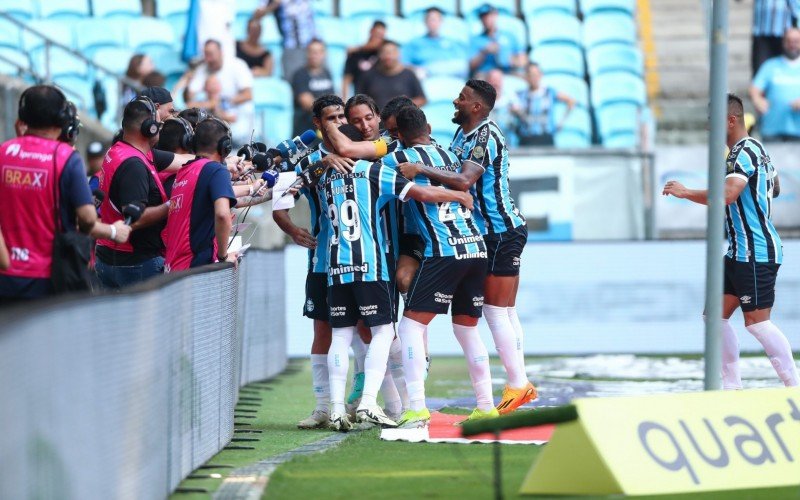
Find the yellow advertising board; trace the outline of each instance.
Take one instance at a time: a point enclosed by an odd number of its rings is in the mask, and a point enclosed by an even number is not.
[[[521,487],[520,494],[616,494],[641,495],[696,492],[800,485],[800,388],[783,388],[740,391],[723,391],[631,397],[580,399],[572,402],[578,409],[578,420],[559,424],[550,441],[541,452]]]

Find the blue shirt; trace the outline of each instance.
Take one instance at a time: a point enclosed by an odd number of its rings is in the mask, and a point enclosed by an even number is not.
[[[530,137],[548,134],[554,134],[556,129],[556,123],[554,110],[554,106],[557,100],[557,91],[550,87],[541,87],[535,91],[528,90],[518,94],[519,105],[523,110],[525,115],[525,119],[519,119],[518,133],[520,137]]]
[[[380,214],[384,206],[396,199],[401,199],[413,185],[393,168],[374,162],[359,159],[350,174],[343,174],[330,170],[321,177],[320,184],[327,203],[327,212],[330,218],[328,256],[329,268],[328,286],[358,282],[391,281],[393,277],[386,256],[386,240]]]
[[[755,0],[753,6],[753,19],[752,23],[753,27],[752,32],[753,36],[763,36],[782,37],[786,29],[792,26],[792,17],[797,17],[800,9],[800,2],[797,0]]]
[[[319,186],[312,188],[304,187],[300,189],[300,193],[305,196],[309,204],[311,233],[317,240],[317,247],[308,250],[308,271],[315,273],[327,273],[328,269],[327,253],[329,229],[330,223],[327,212],[327,206],[324,195]],[[295,171],[298,175],[303,171],[329,154],[321,143],[317,149],[300,161],[295,167]]]
[[[780,135],[788,135],[800,137],[800,112],[791,109],[791,101],[800,98],[800,59],[791,62],[783,56],[779,56],[766,60],[758,71],[753,81],[753,86],[765,93],[766,98],[769,102],[769,110],[762,116],[761,132],[764,137]]]
[[[495,54],[487,54],[481,66],[475,69],[475,73],[485,72],[497,68],[507,72],[511,67],[512,57],[522,52],[514,37],[507,33],[498,30],[494,36],[490,36],[485,32],[472,38],[470,46],[470,59],[474,58],[480,52],[488,45],[493,42],[497,42],[499,46],[499,51]]]
[[[486,119],[468,134],[459,126],[449,149],[463,162],[469,161],[482,167],[485,171],[471,189],[475,201],[476,210],[474,212],[484,235],[493,235],[502,233],[527,223],[511,198],[508,178],[509,156],[503,134],[493,121]]]
[[[735,202],[726,206],[726,230],[729,244],[727,256],[741,262],[782,263],[783,256],[781,240],[771,220],[771,209],[776,172],[763,146],[755,139],[748,137],[738,142],[731,150],[726,161],[726,178],[737,178],[748,182]]]
[[[305,48],[317,35],[314,20],[313,8],[310,0],[282,0],[275,12],[279,30],[283,38],[283,47],[288,49]]]
[[[425,36],[413,39],[402,47],[402,59],[405,64],[425,69],[429,75],[450,76],[464,78],[468,75],[469,71],[467,48],[457,41],[439,36],[435,37]]]
[[[426,203],[410,200],[406,204],[406,215],[410,215],[415,221],[420,234],[425,242],[425,257],[445,257],[468,258],[485,257],[486,249],[479,226],[473,218],[473,213],[468,209],[455,202],[435,203]],[[430,167],[459,172],[461,164],[454,154],[434,144],[429,145],[416,145],[384,157],[381,163],[394,169],[403,162],[419,163]],[[414,183],[424,186],[442,186],[422,175],[414,177]]]
[[[196,183],[192,205],[190,223],[190,246],[194,256],[191,263],[190,267],[197,267],[212,263],[214,259],[213,245],[215,238],[215,215],[214,204],[217,199],[229,198],[231,207],[236,206],[236,198],[232,187],[230,174],[225,166],[217,162],[208,162],[202,169]],[[218,249],[218,253],[222,254],[224,249]]]

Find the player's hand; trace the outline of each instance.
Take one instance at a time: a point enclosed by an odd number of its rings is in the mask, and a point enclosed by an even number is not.
[[[226,167],[233,178],[238,178],[243,171],[243,165],[244,157],[235,156],[229,156],[225,158]]]
[[[474,200],[472,195],[468,192],[457,192],[460,198],[458,201],[460,204],[469,209],[472,210],[474,206]]]
[[[128,241],[131,231],[131,227],[127,225],[122,221],[117,221],[113,224],[116,229],[116,236],[113,240],[117,243],[124,243]]]
[[[491,42],[485,46],[483,50],[485,53],[490,54],[495,54],[499,52],[500,48],[499,44],[496,42]]]
[[[252,185],[252,195],[250,196],[257,197],[263,197],[267,190],[266,182],[262,179],[257,179]]]
[[[674,196],[678,198],[685,198],[688,192],[687,188],[678,181],[668,181],[663,188],[662,195],[670,195]]]
[[[296,187],[291,187],[286,190],[286,193],[291,196],[297,196],[300,190],[300,187],[298,186],[294,186]]]
[[[342,174],[347,174],[352,172],[355,161],[349,158],[342,157],[334,153],[330,153],[322,159],[322,163],[328,168],[332,168],[336,171]]]
[[[305,228],[297,228],[291,235],[293,242],[298,245],[307,248],[312,249],[316,248],[317,244],[316,238],[309,233]]]
[[[410,180],[414,180],[412,179],[421,172],[421,165],[416,163],[411,163],[405,162],[400,164],[399,164],[397,168],[404,177]]]
[[[763,98],[754,99],[753,104],[759,114],[762,115],[766,114],[768,112],[770,105],[768,100],[762,97]]]

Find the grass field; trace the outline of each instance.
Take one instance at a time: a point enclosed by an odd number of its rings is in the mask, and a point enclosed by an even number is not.
[[[493,498],[492,445],[426,444],[380,442],[377,430],[351,433],[341,444],[326,452],[296,458],[278,467],[270,478],[264,497],[268,499],[343,498]],[[243,397],[261,398],[261,407],[237,407],[257,409],[256,419],[236,420],[250,425],[237,425],[238,430],[261,430],[260,434],[237,432],[235,437],[257,440],[231,444],[253,446],[254,450],[223,450],[208,463],[238,467],[250,464],[331,435],[327,430],[299,431],[294,424],[309,412],[314,403],[310,390],[310,367],[307,361],[292,361],[287,373],[267,383],[253,384],[244,389]],[[436,358],[427,384],[429,397],[456,400],[471,397],[471,390],[463,358]],[[514,498],[540,447],[527,445],[504,445],[502,449],[503,463],[503,489],[507,498]],[[714,493],[705,495],[650,497],[659,498],[745,499],[752,498],[800,499],[800,488]],[[220,478],[187,479],[179,486],[188,490],[203,489],[207,492],[172,494],[174,499],[208,499],[230,468],[198,470],[197,475],[220,474]],[[611,392],[620,392],[620,379],[587,373],[570,375],[564,363],[555,362],[552,381],[541,381],[542,388],[552,383],[557,388],[565,377],[580,377],[607,384]],[[642,384],[644,388],[655,382],[645,377],[623,379],[626,384]],[[493,360],[493,373],[501,374],[498,360]],[[542,359],[534,362],[543,367],[552,361]]]

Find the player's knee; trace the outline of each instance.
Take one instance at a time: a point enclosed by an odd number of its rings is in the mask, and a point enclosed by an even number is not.
[[[413,269],[404,267],[402,268],[398,268],[396,272],[396,283],[399,290],[403,293],[407,293],[409,289],[415,273]]]

